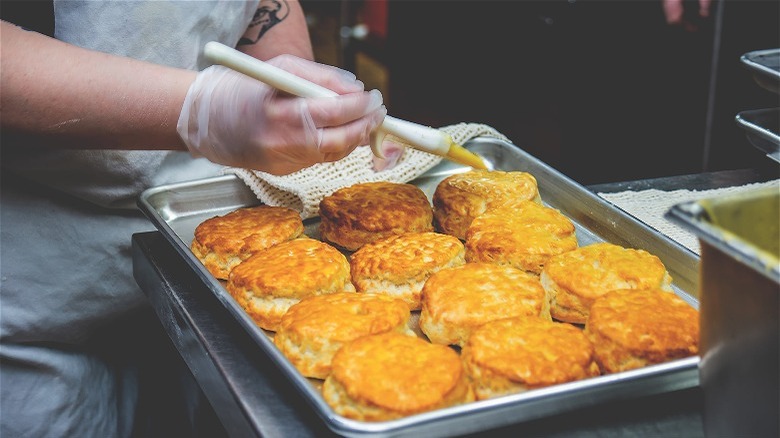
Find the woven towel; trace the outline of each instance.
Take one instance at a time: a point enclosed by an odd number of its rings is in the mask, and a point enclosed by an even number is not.
[[[613,193],[598,193],[598,195],[665,235],[686,247],[695,253],[700,255],[700,246],[697,235],[690,231],[681,227],[665,218],[665,214],[676,204],[730,195],[766,187],[780,187],[780,179],[766,182],[709,190],[683,190],[665,191],[653,189],[638,191],[628,191]]]
[[[441,157],[417,150],[409,147],[405,148],[395,167],[378,172],[372,169],[372,153],[369,147],[359,147],[346,157],[336,162],[320,163],[287,175],[278,176],[256,170],[228,167],[223,172],[236,175],[252,190],[261,202],[267,205],[285,206],[300,212],[303,219],[317,216],[319,203],[326,196],[341,188],[359,183],[381,181],[404,183],[414,179],[441,161]],[[508,142],[506,137],[491,127],[483,124],[461,123],[441,128],[458,144],[462,144],[471,139],[481,136],[497,138]]]

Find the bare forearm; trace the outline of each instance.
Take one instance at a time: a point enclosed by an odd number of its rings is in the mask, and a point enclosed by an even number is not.
[[[291,54],[309,60],[314,60],[313,50],[304,14],[300,3],[296,0],[261,0],[256,14],[246,33],[239,43],[237,48],[245,53],[262,60],[267,60],[281,54]]]
[[[6,22],[2,22],[2,41],[0,47],[0,89],[0,120],[4,133],[27,136],[54,147],[100,148],[113,149],[185,149],[176,131],[176,123],[188,88],[195,77],[195,72],[171,68],[79,48],[33,32],[26,31]]]

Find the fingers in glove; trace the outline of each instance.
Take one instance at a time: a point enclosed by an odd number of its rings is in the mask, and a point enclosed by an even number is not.
[[[375,112],[379,110],[383,103],[381,92],[378,90],[373,90],[369,92],[352,93],[339,96],[324,98],[311,98],[307,99],[307,106],[317,127],[329,127],[342,125]]]
[[[311,116],[306,99],[301,99],[301,108],[300,112],[303,129],[302,129],[305,136],[306,137],[303,144],[311,149],[319,152],[323,138],[323,130],[317,126]]]
[[[372,155],[372,159],[373,169],[378,172],[391,169],[396,166],[404,151],[405,147],[400,144],[390,140],[384,140],[381,146],[382,155],[386,158],[380,158]]]
[[[310,119],[316,128],[330,127],[343,125],[369,115],[377,113],[382,107],[382,95],[377,89],[370,92],[361,92],[331,97],[315,98],[301,98],[293,97],[283,93],[276,93],[274,99],[268,99],[264,106],[264,110],[268,119],[275,124],[296,124],[301,118]]]
[[[363,82],[358,80],[354,74],[348,71],[332,66],[311,61],[291,55],[290,54],[280,55],[268,61],[268,63],[329,89],[339,94],[353,93],[357,92],[364,91],[364,86]]]
[[[331,156],[338,156],[337,160],[344,157],[351,153],[357,146],[366,145],[369,141],[369,134],[381,124],[387,112],[386,107],[380,107],[378,110],[351,122],[342,125],[320,128],[321,135],[320,139],[319,152],[324,155]]]

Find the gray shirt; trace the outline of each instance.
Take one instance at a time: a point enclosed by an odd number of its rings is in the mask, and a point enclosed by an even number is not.
[[[133,277],[130,247],[132,233],[154,229],[134,204],[145,188],[177,181],[197,179],[221,173],[221,167],[183,152],[91,150],[48,150],[29,145],[2,144],[0,197],[0,420],[0,436],[128,436],[131,430],[137,392],[132,371],[125,373],[122,364],[108,364],[99,351],[90,351],[90,340],[105,326],[147,304]],[[258,1],[55,1],[55,38],[77,45],[166,65],[194,69],[206,67],[201,54],[202,46],[211,40],[234,46],[249,24]]]

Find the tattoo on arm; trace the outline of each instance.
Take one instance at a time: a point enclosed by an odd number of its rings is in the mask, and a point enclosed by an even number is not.
[[[238,45],[249,45],[257,43],[260,38],[269,30],[274,26],[286,19],[290,12],[289,6],[286,0],[261,0],[251,22],[242,38],[239,40]]]

